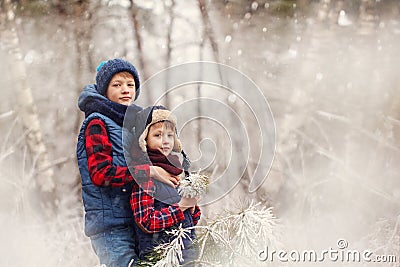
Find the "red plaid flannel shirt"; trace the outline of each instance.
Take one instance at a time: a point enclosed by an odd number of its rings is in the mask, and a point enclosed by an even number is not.
[[[112,187],[122,186],[126,183],[133,181],[133,178],[129,171],[128,167],[124,166],[116,166],[112,165],[112,145],[109,140],[106,128],[103,121],[99,119],[93,119],[88,124],[85,132],[86,146],[86,151],[88,159],[88,170],[93,183],[98,186],[114,186]],[[134,213],[135,220],[144,231],[154,233],[165,229],[183,221],[184,216],[177,203],[157,212],[154,208],[154,198],[151,196],[154,188],[152,180],[147,178],[150,176],[149,165],[135,165],[133,174],[138,181],[145,181],[141,189],[134,181],[130,204]],[[200,209],[196,206],[195,211],[192,215],[195,225],[200,218]],[[142,189],[146,188],[146,192]]]
[[[89,122],[85,131],[85,144],[88,161],[88,168],[92,183],[98,186],[108,186],[117,187],[122,186],[126,183],[131,182],[133,178],[127,166],[114,166],[112,163],[112,145],[109,139],[104,122],[100,119],[94,119]],[[149,165],[138,165],[134,167],[134,174],[137,179],[143,178],[142,179],[149,177]]]
[[[155,209],[154,204],[154,196],[155,188],[152,180],[150,179],[140,183],[140,186],[135,182],[133,187],[131,201],[131,205],[135,220],[139,227],[146,233],[156,233],[178,224],[184,220],[184,214],[177,203],[165,208],[158,210]],[[198,206],[196,204],[192,217],[195,226],[197,224],[201,216],[201,212]]]

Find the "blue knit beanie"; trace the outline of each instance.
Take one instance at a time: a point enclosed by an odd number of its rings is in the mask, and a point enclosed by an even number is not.
[[[129,73],[133,76],[135,83],[136,92],[135,97],[135,101],[138,97],[140,92],[140,84],[139,77],[138,73],[136,69],[132,64],[125,60],[117,58],[118,59],[113,59],[106,61],[101,62],[97,68],[96,82],[97,86],[97,90],[100,94],[105,96],[109,84],[111,80],[114,75],[120,72],[124,72],[125,71]]]

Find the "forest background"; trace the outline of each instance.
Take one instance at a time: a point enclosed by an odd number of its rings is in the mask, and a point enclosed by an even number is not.
[[[221,198],[204,206],[203,224],[225,210],[239,210],[252,200],[272,209],[283,228],[281,242],[287,250],[324,249],[337,246],[337,240],[344,239],[352,249],[369,249],[380,255],[396,255],[400,261],[400,77],[397,72],[400,61],[400,2],[393,0],[357,0],[353,1],[313,0],[225,1],[141,0],[21,1],[1,0],[0,5],[0,86],[1,94],[0,117],[0,177],[1,181],[0,228],[2,240],[0,266],[95,266],[97,262],[88,240],[83,234],[83,214],[80,189],[80,180],[75,157],[76,140],[83,114],[77,109],[77,99],[84,85],[94,82],[96,66],[104,59],[123,57],[134,63],[144,81],[171,66],[196,61],[217,62],[233,68],[254,83],[268,102],[265,112],[274,114],[268,132],[269,161],[260,161],[260,132],[265,131],[250,121],[260,114],[257,102],[243,103],[247,90],[237,93],[217,87],[189,86],[165,95],[168,86],[142,90],[139,105],[146,106],[159,102],[173,109],[188,99],[207,98],[208,102],[193,102],[192,111],[199,117],[181,130],[181,138],[194,162],[194,168],[201,168],[219,178],[228,172],[237,182],[233,189],[220,191]],[[229,163],[229,152],[235,154],[245,140],[252,152],[239,167]],[[249,190],[253,174],[260,169],[269,175],[255,191]],[[235,125],[244,121],[244,135],[235,136]],[[200,119],[205,110],[223,117]],[[371,264],[367,266],[396,266],[395,263]],[[211,99],[218,99],[220,106],[210,106]]]

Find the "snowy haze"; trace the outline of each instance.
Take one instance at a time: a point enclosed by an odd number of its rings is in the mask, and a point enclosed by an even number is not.
[[[250,155],[249,170],[232,172],[232,179],[240,180],[237,186],[221,199],[203,208],[204,218],[211,218],[225,209],[235,210],[248,200],[262,201],[264,206],[272,206],[283,228],[282,244],[287,251],[312,249],[319,251],[337,247],[338,239],[346,239],[349,249],[370,250],[379,255],[397,255],[397,265],[400,260],[400,147],[400,79],[398,68],[400,64],[400,35],[399,4],[395,1],[377,1],[366,11],[355,4],[346,6],[342,1],[313,1],[301,12],[298,6],[286,12],[277,12],[277,1],[257,1],[246,5],[247,1],[208,1],[208,23],[202,16],[197,1],[138,1],[138,19],[143,51],[138,51],[129,9],[129,1],[100,5],[94,0],[88,7],[89,11],[79,18],[54,12],[30,16],[17,13],[16,24],[28,80],[39,115],[42,133],[55,173],[57,204],[59,208],[54,215],[42,204],[43,195],[34,185],[39,174],[35,168],[35,156],[23,142],[27,133],[19,117],[15,87],[22,75],[13,71],[14,56],[6,42],[8,26],[4,24],[0,27],[1,86],[0,125],[2,140],[0,144],[1,213],[0,222],[2,242],[0,266],[95,266],[97,261],[83,232],[83,220],[78,171],[74,157],[77,133],[82,116],[77,108],[77,96],[85,84],[94,82],[95,68],[100,61],[114,57],[125,57],[136,65],[143,80],[169,66],[192,61],[216,61],[233,67],[254,81],[268,101],[276,125],[274,160],[267,179],[255,193],[249,193],[249,177],[256,167],[269,168],[270,162],[258,162],[257,139],[260,130],[250,123],[252,116],[241,100],[218,87],[203,87],[202,95],[224,101],[223,109],[205,104],[202,108],[223,117],[229,127],[223,128],[211,118],[183,129],[181,139],[196,168],[204,168],[218,177],[228,167],[226,147],[236,154],[240,140],[228,137],[244,130],[254,155]],[[197,86],[188,86],[160,102],[178,110],[181,103],[196,96]],[[154,103],[164,93],[163,88],[152,88],[151,93],[142,90],[139,104],[146,106]],[[243,125],[236,129],[226,106],[234,109]],[[356,263],[324,262],[322,266],[362,266]],[[367,266],[397,266],[388,264],[371,263]],[[309,265],[288,262],[289,267]],[[179,123],[185,123],[184,114],[178,117]],[[145,66],[138,63],[142,56]],[[204,139],[198,148],[197,142]]]

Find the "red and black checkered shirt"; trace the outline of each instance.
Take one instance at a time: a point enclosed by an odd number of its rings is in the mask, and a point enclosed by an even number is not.
[[[88,162],[88,170],[93,184],[100,186],[110,186],[115,187],[122,186],[126,183],[131,182],[133,178],[127,166],[116,166],[112,164],[112,145],[109,139],[104,122],[100,119],[93,119],[88,124],[85,133],[85,144]],[[138,165],[133,168],[133,175],[138,179],[146,179],[149,175],[149,165]]]
[[[99,119],[93,119],[88,124],[85,133],[85,143],[88,162],[88,168],[91,179],[94,184],[98,186],[111,186],[115,187],[124,185],[125,183],[133,181],[133,187],[131,201],[131,206],[134,213],[135,220],[138,224],[145,232],[154,233],[165,229],[183,221],[184,217],[183,213],[177,204],[158,211],[154,210],[154,198],[152,197],[154,190],[153,181],[147,178],[150,176],[149,165],[135,165],[133,174],[135,178],[141,181],[146,181],[141,184],[142,188],[137,185],[129,171],[128,167],[124,166],[116,166],[112,165],[112,145],[109,139],[105,125],[103,121]],[[200,210],[196,205],[195,212],[192,214],[195,225],[200,218]]]
[[[161,209],[159,210],[155,209],[154,200],[155,187],[152,180],[150,179],[139,185],[135,182],[132,190],[131,205],[135,220],[139,227],[146,233],[154,233],[162,231],[175,225],[177,225],[184,220],[184,214],[177,203]],[[192,214],[194,225],[198,224],[201,214],[201,212],[197,204],[193,213]]]

